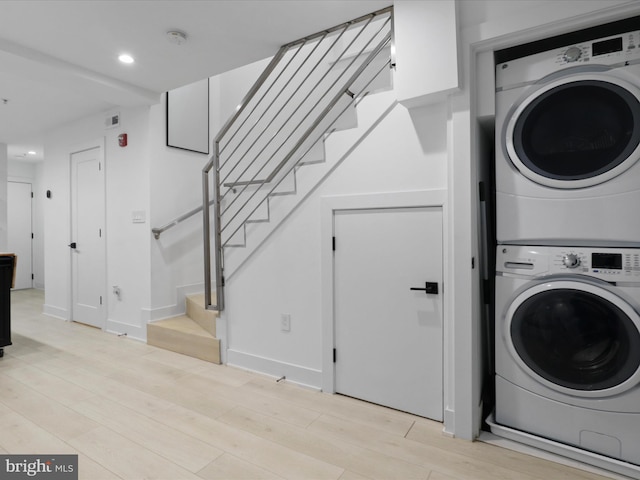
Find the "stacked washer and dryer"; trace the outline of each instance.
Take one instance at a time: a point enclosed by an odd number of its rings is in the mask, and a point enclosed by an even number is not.
[[[495,422],[498,434],[510,432],[526,442],[640,479],[640,31],[634,31],[563,46],[496,65],[496,142],[495,189],[496,227],[495,344]]]

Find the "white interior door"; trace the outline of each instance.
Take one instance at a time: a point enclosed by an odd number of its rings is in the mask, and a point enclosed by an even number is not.
[[[71,154],[71,237],[70,242],[71,264],[72,320],[103,328],[106,312],[103,303],[106,281],[105,275],[106,265],[104,221],[105,215],[104,171],[102,167],[103,149],[99,147]]]
[[[31,289],[33,284],[32,271],[32,183],[8,182],[8,217],[7,221],[8,237],[8,252],[17,254],[17,258],[14,289]]]
[[[334,257],[334,282],[335,388],[336,392],[441,421],[443,417],[443,386],[442,211],[441,207],[426,207],[336,211],[334,215],[335,250]],[[432,289],[435,283],[438,294],[410,288]]]

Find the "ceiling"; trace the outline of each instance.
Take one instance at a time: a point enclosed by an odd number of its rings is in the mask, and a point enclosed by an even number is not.
[[[44,132],[77,119],[118,108],[159,103],[161,93],[273,55],[281,45],[391,5],[393,0],[127,0],[1,0],[0,8],[0,143],[6,143],[10,160],[38,161],[43,159],[42,139]],[[174,30],[184,32],[188,40],[180,46],[170,42],[166,32]],[[125,51],[136,59],[134,64],[126,65],[119,62],[117,57]]]

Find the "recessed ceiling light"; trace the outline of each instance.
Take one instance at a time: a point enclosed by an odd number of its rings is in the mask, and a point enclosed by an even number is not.
[[[26,152],[30,155],[36,155],[36,151],[32,151],[34,150]]]
[[[120,62],[128,64],[134,63],[134,59],[131,55],[127,54],[121,54],[118,58]]]

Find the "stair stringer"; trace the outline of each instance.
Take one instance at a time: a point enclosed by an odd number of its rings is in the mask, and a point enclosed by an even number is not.
[[[371,133],[378,125],[398,104],[393,90],[388,90],[362,99],[358,106],[359,125],[351,129],[333,133],[323,140],[331,143],[331,153],[325,157],[324,162],[312,162],[305,164],[304,160],[295,168],[296,182],[296,192],[289,195],[280,193],[269,197],[269,222],[248,223],[244,227],[245,247],[226,247],[224,253],[224,276],[227,281],[252,257],[269,238],[296,210]]]

